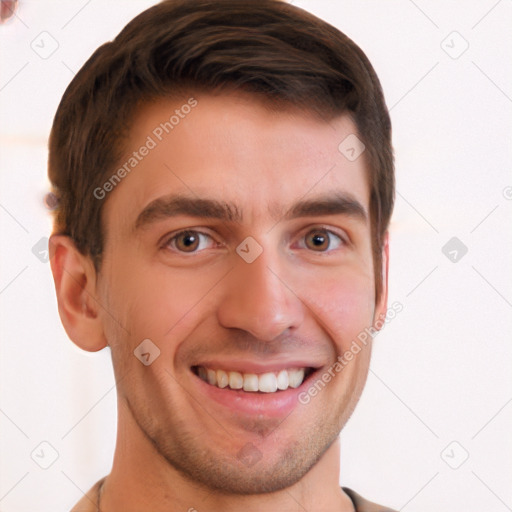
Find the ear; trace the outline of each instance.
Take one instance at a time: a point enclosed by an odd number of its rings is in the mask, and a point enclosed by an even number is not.
[[[54,280],[60,317],[65,330],[70,339],[82,349],[93,352],[100,350],[105,347],[107,343],[98,311],[101,306],[97,299],[96,288],[96,272],[90,257],[85,256],[79,252],[71,238],[63,235],[52,235],[49,240],[49,251],[51,268]]]
[[[374,317],[374,323],[373,327],[377,330],[380,330],[383,326],[385,321],[388,301],[388,281],[389,259],[389,234],[387,231],[384,236],[381,258],[382,259],[381,280],[382,285],[381,294],[377,302]]]

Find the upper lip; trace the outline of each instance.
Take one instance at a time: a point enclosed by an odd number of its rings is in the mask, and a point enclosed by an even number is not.
[[[215,370],[223,370],[227,372],[232,372],[260,374],[274,372],[278,372],[285,369],[302,368],[312,368],[314,371],[324,365],[304,360],[294,359],[295,360],[279,361],[242,361],[244,360],[221,361],[211,360],[203,361],[192,366],[195,367],[200,366]]]

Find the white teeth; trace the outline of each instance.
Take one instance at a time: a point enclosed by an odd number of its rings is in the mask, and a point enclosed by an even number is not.
[[[263,392],[270,393],[277,391],[277,376],[273,373],[266,373],[259,376],[259,391]]]
[[[225,388],[227,385],[228,387],[229,379],[228,375],[225,371],[221,370],[217,370],[216,374],[217,382],[217,386],[221,388]]]
[[[214,370],[208,369],[207,370],[207,378],[208,382],[212,385],[216,385],[217,383],[216,373]]]
[[[289,382],[288,371],[284,370],[281,370],[277,376],[277,388],[280,390],[285,390],[289,387]]]
[[[232,389],[242,389],[243,385],[243,377],[241,373],[237,372],[229,372],[229,387]]]
[[[243,387],[244,391],[249,391],[254,392],[258,391],[258,385],[259,380],[257,375],[255,374],[244,374],[243,379]]]
[[[201,379],[207,381],[207,373],[206,368],[202,367],[198,367],[198,374]]]
[[[242,389],[247,392],[257,392],[272,393],[281,390],[283,391],[289,388],[296,388],[300,386],[304,380],[305,374],[305,368],[284,369],[276,373],[272,372],[261,374],[248,373],[244,374],[235,371],[215,370],[199,366],[197,369],[197,373],[200,378],[211,385],[221,388],[228,387],[235,390]]]
[[[300,386],[304,379],[304,375],[305,371],[304,369],[296,369],[292,370],[288,371],[289,382],[289,386],[293,388],[296,388]]]

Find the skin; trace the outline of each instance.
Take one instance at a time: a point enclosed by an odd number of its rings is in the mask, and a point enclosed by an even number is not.
[[[350,416],[362,392],[369,368],[370,342],[306,405],[296,401],[287,415],[243,412],[208,399],[190,366],[206,361],[245,362],[261,365],[283,364],[298,358],[314,363],[320,377],[349,347],[358,334],[384,316],[387,305],[388,242],[383,249],[383,293],[375,302],[374,273],[371,249],[368,181],[364,154],[352,163],[337,150],[344,137],[358,130],[345,114],[328,123],[293,108],[272,112],[256,98],[238,92],[218,95],[195,94],[198,104],[104,199],[103,219],[106,235],[101,271],[96,275],[90,258],[79,253],[68,236],[51,236],[51,261],[62,322],[70,338],[85,350],[96,351],[110,345],[118,389],[118,434],[112,470],[103,489],[101,504],[104,510],[200,511],[350,511],[354,507],[339,485],[339,433]],[[179,193],[194,198],[210,198],[234,204],[244,218],[230,221],[185,215],[162,218],[135,231],[133,227],[139,213],[157,197]],[[286,219],[284,215],[295,202],[335,191],[348,195],[361,204],[368,217],[336,213]],[[127,146],[127,155],[141,146],[156,127],[186,100],[159,100],[138,110]],[[147,367],[134,356],[134,349],[147,337],[160,349],[160,355]],[[263,251],[252,263],[245,262],[235,250],[246,237],[254,238]],[[205,234],[195,252],[185,252],[184,237],[171,238],[186,227]],[[259,457],[254,464],[245,463],[238,454],[248,444]],[[320,247],[310,242],[312,233],[326,237]],[[301,389],[308,390],[314,381],[306,381]]]

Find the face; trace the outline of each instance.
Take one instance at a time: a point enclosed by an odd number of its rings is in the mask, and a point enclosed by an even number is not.
[[[385,299],[376,305],[369,219],[369,185],[363,156],[351,162],[338,151],[338,144],[357,129],[346,115],[328,124],[294,109],[273,113],[251,96],[233,95],[195,95],[193,100],[158,101],[139,110],[128,144],[126,174],[104,200],[103,219],[106,237],[102,268],[98,280],[103,328],[111,349],[120,398],[141,430],[170,464],[192,480],[216,490],[240,494],[276,491],[297,482],[321,457],[335,439],[356,405],[367,375],[371,344],[363,345],[348,363],[345,355],[361,332],[373,325],[385,308]]]

